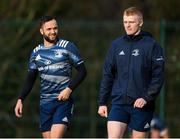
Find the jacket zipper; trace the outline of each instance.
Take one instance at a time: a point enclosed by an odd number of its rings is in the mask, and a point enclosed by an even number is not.
[[[128,94],[127,90],[128,91],[129,82],[130,70],[131,58],[132,52],[133,42],[130,42],[130,46],[129,50],[130,48],[129,55],[128,68],[128,78],[126,92],[126,96],[125,94],[126,100],[126,104],[128,104],[128,98],[127,100],[128,97],[127,92]],[[132,41],[132,40],[131,39],[131,41]]]

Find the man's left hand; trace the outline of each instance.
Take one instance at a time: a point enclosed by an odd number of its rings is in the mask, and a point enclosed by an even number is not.
[[[58,98],[58,100],[66,101],[69,97],[72,91],[70,88],[66,87],[65,89],[61,91],[57,98]]]
[[[144,107],[147,103],[146,100],[145,100],[142,98],[138,98],[134,103],[134,109],[135,107],[140,108]]]

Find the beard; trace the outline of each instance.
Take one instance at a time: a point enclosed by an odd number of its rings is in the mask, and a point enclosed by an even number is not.
[[[47,42],[55,44],[57,42],[58,38],[57,35],[55,39],[53,39],[53,40],[48,37],[49,36],[43,35],[43,37]]]

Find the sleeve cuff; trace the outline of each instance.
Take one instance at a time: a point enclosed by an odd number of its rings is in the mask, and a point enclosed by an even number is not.
[[[142,98],[148,102],[155,100],[154,99],[154,98],[148,95],[147,95]]]

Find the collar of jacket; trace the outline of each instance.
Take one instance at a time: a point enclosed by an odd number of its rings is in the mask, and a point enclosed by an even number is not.
[[[129,42],[139,41],[142,37],[147,36],[153,37],[152,36],[149,32],[141,31],[140,32],[138,35],[126,35],[125,34],[124,39]]]

